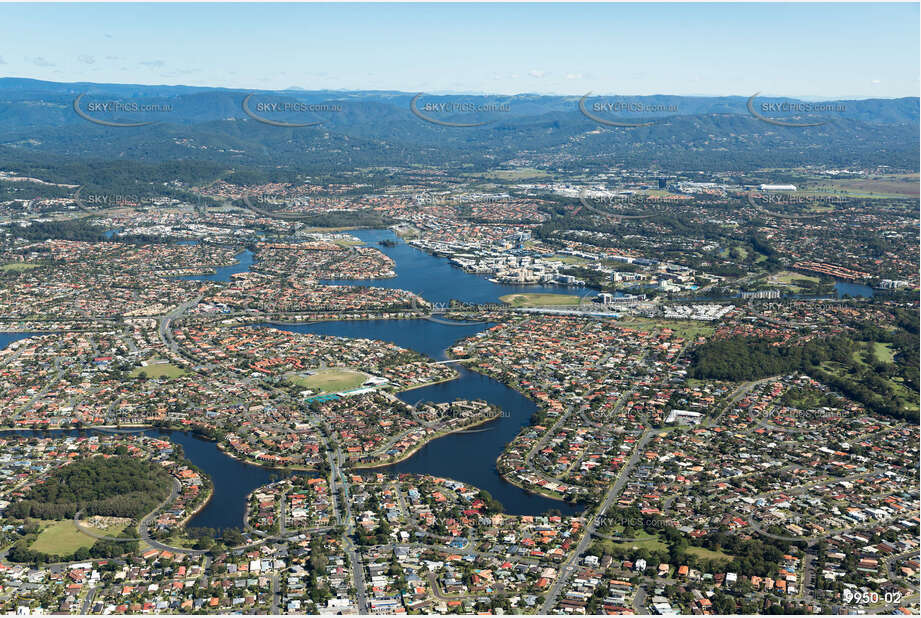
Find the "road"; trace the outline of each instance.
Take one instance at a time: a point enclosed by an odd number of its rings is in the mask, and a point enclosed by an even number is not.
[[[588,523],[580,541],[568,560],[562,564],[555,582],[546,595],[546,599],[541,609],[541,614],[549,614],[553,608],[562,589],[575,569],[576,565],[592,542],[593,537],[601,521],[598,515],[606,512],[620,495],[629,478],[632,469],[637,463],[650,439],[666,430],[657,430],[647,429],[636,444],[631,455],[615,481],[606,494],[602,502],[601,507]]]
[[[149,533],[149,526],[151,521],[168,505],[175,501],[179,494],[181,486],[178,480],[173,479],[173,484],[170,495],[156,508],[144,517],[138,525],[139,536],[142,540],[155,549],[181,554],[195,555],[196,556],[206,554],[209,550],[200,550],[180,548],[167,545],[152,538]]]
[[[174,354],[178,354],[178,345],[173,338],[170,326],[172,321],[179,318],[190,308],[198,304],[203,297],[200,295],[195,298],[180,304],[173,310],[162,317],[159,322],[158,333],[163,344]]]
[[[89,614],[94,599],[96,594],[96,588],[91,586],[88,590],[85,598],[81,607],[80,613],[84,615]]]
[[[343,548],[348,556],[352,574],[353,586],[355,587],[359,614],[369,614],[369,608],[364,581],[363,566],[360,556],[352,540],[354,529],[348,486],[348,482],[342,470],[342,456],[341,449],[337,449],[334,457],[330,457],[333,469],[332,474],[333,478],[338,477],[342,491],[345,514],[346,529],[343,538]]]
[[[271,587],[272,594],[271,615],[279,615],[279,607],[280,593],[279,584],[280,586],[279,577],[279,573],[275,572],[272,576]]]

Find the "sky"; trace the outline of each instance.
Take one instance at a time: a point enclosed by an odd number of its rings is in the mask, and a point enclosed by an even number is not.
[[[67,82],[161,84],[263,89],[344,89],[513,94],[602,94],[751,95],[755,93],[819,99],[919,96],[919,4],[845,3],[841,4],[514,4],[0,4],[0,76]]]

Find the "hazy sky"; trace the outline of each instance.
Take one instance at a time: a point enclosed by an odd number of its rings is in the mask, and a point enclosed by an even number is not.
[[[50,80],[217,86],[238,88],[375,89],[435,92],[660,94],[749,96],[758,90],[765,94],[812,97],[890,97],[919,96],[919,4],[866,4],[322,4],[108,4],[0,5],[0,75]]]

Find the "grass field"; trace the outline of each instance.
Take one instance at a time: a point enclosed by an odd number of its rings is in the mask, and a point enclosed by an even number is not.
[[[369,378],[366,374],[345,368],[331,368],[318,371],[312,375],[305,376],[294,374],[288,376],[288,380],[298,386],[318,392],[339,392],[353,389],[362,385]]]
[[[653,537],[648,539],[612,544],[614,549],[621,550],[646,549],[651,552],[658,551],[667,551],[668,549],[667,545],[656,537]]]
[[[581,265],[586,264],[590,262],[588,259],[575,256],[561,255],[556,255],[545,260],[549,261],[558,262],[566,264],[575,265]]]
[[[647,331],[658,328],[659,329],[669,328],[685,339],[693,339],[699,336],[707,336],[712,335],[715,329],[703,322],[688,320],[689,321],[669,320],[657,320],[645,318],[632,317],[616,322],[617,326]]]
[[[37,268],[41,265],[37,264],[24,262],[13,262],[11,263],[4,264],[0,267],[0,271],[6,272],[11,271],[20,272],[33,269],[33,268]]]
[[[576,295],[560,294],[526,294],[512,294],[501,296],[498,300],[515,307],[556,306],[574,305],[578,305],[580,297]]]
[[[894,360],[895,352],[892,348],[891,344],[874,341],[872,344],[872,349],[874,357],[879,361],[883,363],[892,363]]]
[[[355,246],[360,246],[364,244],[361,240],[350,240],[338,239],[333,241],[333,243],[341,247],[347,248]]]
[[[629,536],[632,538],[636,539],[640,542],[650,540],[655,540],[659,538],[656,534],[651,534],[640,528],[633,528]],[[603,533],[613,536],[624,536],[625,525],[618,524],[603,529]]]
[[[175,547],[186,548],[194,548],[197,542],[196,540],[185,536],[180,534],[178,534],[169,537],[165,544]]]
[[[687,548],[687,553],[704,560],[712,560],[730,562],[734,557],[721,551],[715,551],[700,547],[695,547],[691,546]]]
[[[888,384],[892,387],[893,393],[900,403],[904,405],[907,409],[916,411],[920,409],[918,394],[904,384],[902,378],[895,376],[887,380]],[[825,361],[820,364],[821,369],[833,374],[843,377],[848,376],[848,368],[836,362],[830,361]],[[854,365],[861,368],[865,368],[866,364],[861,357],[862,350],[855,350],[852,354],[852,358]]]
[[[829,180],[823,180],[814,184],[810,183],[808,187],[808,191],[837,192],[848,196],[861,197],[875,197],[879,198],[894,197],[912,197],[917,198],[919,194],[919,178],[917,174],[907,174],[903,175],[891,175],[878,177]]]
[[[95,543],[95,539],[77,530],[71,518],[61,521],[42,521],[43,528],[36,539],[29,548],[33,550],[54,555],[68,555],[82,547],[89,548]]]
[[[186,374],[186,371],[169,363],[152,364],[142,367],[135,368],[131,373],[131,377],[137,377],[143,372],[149,378],[159,378],[163,377],[170,378],[175,378]]]
[[[819,283],[820,281],[819,277],[788,271],[783,271],[769,277],[769,280],[773,283],[792,285],[795,280],[803,280],[810,281],[814,283]]]
[[[512,181],[539,178],[548,177],[548,173],[534,168],[525,167],[509,170],[495,170],[483,175],[488,178],[493,178],[499,180]]]

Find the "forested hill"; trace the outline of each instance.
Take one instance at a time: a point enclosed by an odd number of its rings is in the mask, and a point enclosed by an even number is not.
[[[654,165],[664,169],[736,170],[806,165],[918,167],[919,149],[918,98],[829,102],[835,111],[788,115],[766,112],[764,116],[824,124],[810,127],[787,127],[763,121],[749,113],[747,97],[609,96],[586,99],[586,110],[604,120],[649,126],[615,127],[601,124],[579,111],[580,96],[535,96],[423,95],[416,103],[421,116],[447,122],[484,122],[480,127],[452,127],[426,121],[409,108],[415,93],[363,91],[305,91],[255,92],[176,86],[65,84],[4,77],[0,82],[0,145],[24,155],[60,155],[105,160],[125,160],[155,163],[178,161],[228,166],[307,169],[317,173],[379,165],[462,165],[469,169],[485,169],[501,161],[523,156],[561,162],[580,157],[587,166]],[[79,108],[92,117],[115,122],[152,122],[140,127],[113,127],[97,125],[74,112],[74,98],[83,94]],[[133,104],[158,111],[119,112],[91,111],[106,103]],[[283,127],[261,122],[252,115],[284,123],[317,122],[313,127]],[[480,111],[439,112],[440,106],[458,104]],[[295,110],[274,114],[259,105],[289,106]],[[760,97],[758,101],[803,103],[788,99]],[[252,93],[249,116],[243,109],[243,100]]]

